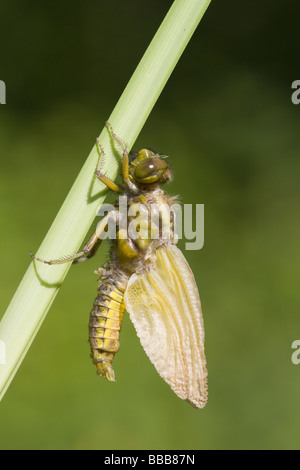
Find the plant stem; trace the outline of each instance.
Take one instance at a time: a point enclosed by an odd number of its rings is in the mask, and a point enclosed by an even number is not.
[[[122,137],[130,150],[176,64],[209,4],[211,0],[175,0],[167,15],[139,64],[109,119],[117,135]],[[72,263],[50,266],[39,263],[31,263],[0,323],[0,337],[1,345],[5,345],[5,364],[0,364],[0,400],[3,396],[27,352],[49,309]],[[106,195],[103,184],[95,178],[95,170],[97,163],[97,153],[95,145],[68,195],[37,253],[40,258],[53,259],[76,252],[82,243]],[[105,151],[104,171],[111,179],[115,179],[118,171],[120,159],[111,143],[107,130],[105,127],[100,136],[100,141]],[[101,197],[95,197],[101,190]]]

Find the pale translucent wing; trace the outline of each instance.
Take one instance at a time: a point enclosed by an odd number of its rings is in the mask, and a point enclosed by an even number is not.
[[[207,401],[207,378],[206,361],[204,347],[204,329],[199,294],[193,274],[185,258],[179,249],[174,245],[169,245],[157,250],[153,267],[150,271],[132,275],[129,280],[124,299],[126,308],[135,327],[143,348],[161,376],[179,397],[188,401],[195,407],[203,408]]]

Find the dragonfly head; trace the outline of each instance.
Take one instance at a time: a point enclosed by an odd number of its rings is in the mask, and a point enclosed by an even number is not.
[[[159,185],[165,183],[171,179],[171,171],[170,167],[166,161],[164,156],[162,156],[147,148],[143,148],[136,154],[130,164],[129,170],[130,178],[136,183],[140,185],[152,185],[156,183]]]

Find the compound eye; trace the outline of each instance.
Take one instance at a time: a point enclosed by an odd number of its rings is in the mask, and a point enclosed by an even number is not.
[[[152,157],[154,156],[154,152],[149,149],[145,148],[141,149],[140,149],[137,154],[137,159],[139,162],[142,161],[147,158],[147,159]]]
[[[157,157],[155,158],[147,158],[141,161],[136,167],[134,173],[134,178],[137,182],[146,184],[151,183],[157,182],[168,168],[167,163],[163,160]]]

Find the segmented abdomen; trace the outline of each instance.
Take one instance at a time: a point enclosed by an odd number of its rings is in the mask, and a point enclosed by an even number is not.
[[[116,353],[119,349],[119,333],[121,328],[124,310],[124,294],[128,279],[123,273],[119,273],[109,265],[106,265],[102,268],[100,268],[95,272],[100,275],[98,294],[94,302],[93,308],[91,312],[89,326],[89,338],[91,349],[91,355],[93,362],[97,368],[97,373],[111,381],[115,381],[115,374],[112,366],[112,362]]]

